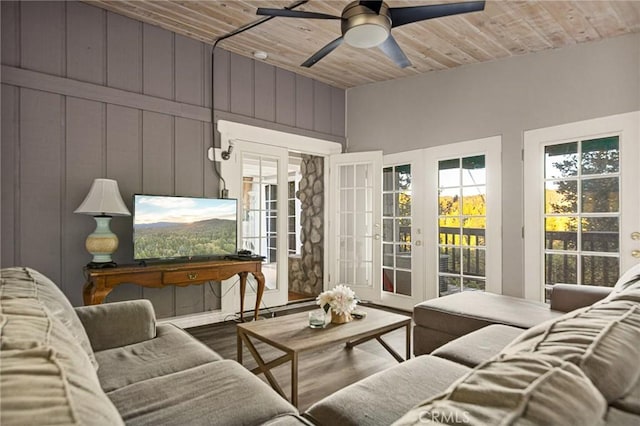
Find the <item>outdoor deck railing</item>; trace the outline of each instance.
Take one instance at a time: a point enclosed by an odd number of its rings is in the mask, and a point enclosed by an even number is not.
[[[439,227],[440,241],[440,272],[457,272],[461,266],[466,276],[485,276],[484,250],[485,242],[485,229],[477,228],[463,228],[461,233],[460,228],[454,227]],[[576,279],[576,264],[570,252],[577,253],[578,239],[578,232],[564,231],[551,231],[545,233],[545,250],[557,250],[561,253],[566,251],[568,255],[562,256],[561,262],[554,262],[553,268],[546,268],[546,283],[552,283],[557,282],[574,283]],[[619,253],[619,232],[589,231],[581,233],[582,252],[603,253]],[[597,261],[583,262],[582,276],[598,277],[602,285],[610,285],[615,282],[619,274],[618,268],[605,267],[605,263]]]

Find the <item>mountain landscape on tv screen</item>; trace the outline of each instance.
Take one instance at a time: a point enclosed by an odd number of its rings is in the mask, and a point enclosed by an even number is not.
[[[208,219],[191,223],[184,223],[164,222],[140,224],[134,224],[134,259],[158,259],[184,257],[215,256],[236,253],[236,221],[221,219]]]

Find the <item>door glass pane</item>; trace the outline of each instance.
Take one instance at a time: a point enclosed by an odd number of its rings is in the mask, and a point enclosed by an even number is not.
[[[463,214],[466,216],[486,216],[486,186],[473,186],[471,187],[463,187],[462,192],[463,196],[462,200],[463,208]]]
[[[460,187],[460,159],[452,159],[450,160],[439,161],[439,187],[443,188],[446,187]]]
[[[383,274],[382,285],[383,291],[394,293],[395,292],[394,275],[395,274],[393,269],[387,268],[383,268]]]
[[[618,276],[620,241],[619,225],[620,189],[619,138],[614,136],[549,146],[545,147],[545,207],[544,211],[545,235],[545,282],[548,291],[554,283],[564,283],[613,286]]]
[[[619,218],[615,217],[589,217],[582,219],[581,242],[583,251],[604,252],[612,252],[617,253],[619,250]]]
[[[439,205],[439,257],[438,268],[440,296],[466,290],[468,284],[470,290],[484,290],[486,273],[486,224],[487,210],[486,163],[484,154],[441,161],[439,163],[438,201]]]
[[[572,251],[577,250],[578,245],[577,242],[578,235],[577,230],[577,218],[564,216],[545,217],[545,245],[546,249],[553,250]]]
[[[354,209],[354,191],[351,187],[346,189],[341,189],[340,193],[341,195],[341,202],[342,212],[352,212]]]
[[[545,213],[577,213],[578,188],[576,180],[572,180],[568,181],[547,181],[545,184]]]
[[[582,256],[581,274],[582,276],[582,284],[586,285],[609,286],[614,286],[617,281],[619,274],[619,257],[591,256]]]
[[[439,275],[439,295],[443,296],[451,294],[458,293],[461,291],[461,278],[458,276],[449,276]]]
[[[369,164],[360,164],[356,165],[339,165],[340,187],[339,223],[337,227],[339,233],[338,237],[340,245],[338,256],[339,268],[339,283],[344,285],[365,286],[369,287],[373,285],[371,277],[372,259],[372,250],[374,234],[373,229],[373,220],[372,183],[370,177]],[[384,223],[383,234],[393,234],[393,223]],[[383,201],[390,204],[386,208],[393,212],[393,199]]]
[[[439,215],[456,216],[460,215],[460,192],[459,188],[453,188],[445,189],[439,188]]]
[[[468,157],[462,159],[462,166],[463,172],[462,177],[463,181],[463,185],[467,186],[470,185],[486,185],[486,177],[485,156],[480,154],[480,156]]]
[[[576,142],[545,146],[545,179],[562,178],[562,177],[577,176],[578,172],[578,144]]]
[[[412,211],[411,207],[412,199],[412,176],[410,163],[391,167],[386,167],[383,171],[385,182],[383,186],[383,266],[383,291],[408,296],[412,295],[411,271],[412,259]]]
[[[392,191],[394,182],[393,175],[393,168],[391,167],[387,167],[383,169],[383,191]]]
[[[411,272],[407,271],[396,271],[396,293],[407,296],[411,296]]]
[[[394,265],[394,245],[392,244],[383,243],[383,266],[386,267],[393,267]]]
[[[485,289],[485,281],[480,279],[475,279],[465,278],[463,281],[463,290],[466,291],[484,291]]]
[[[583,175],[615,173],[619,172],[619,162],[618,137],[609,137],[605,138],[582,141],[582,160],[581,169]]]
[[[396,267],[409,270],[411,269],[411,248],[410,244],[397,244],[396,247],[396,257],[395,261]]]
[[[612,178],[587,179],[582,181],[582,212],[617,212],[619,209],[619,196],[618,177],[610,177]]]
[[[577,256],[566,254],[546,254],[545,259],[546,268],[545,275],[546,276],[545,283],[550,284],[560,283],[573,284],[577,284]]]
[[[485,246],[486,244],[485,236],[486,228],[486,217],[470,217],[463,220],[462,239],[462,244],[466,246]]]
[[[365,164],[360,164],[355,166],[355,186],[360,188],[369,186],[371,185],[369,181],[368,172],[369,165]]]

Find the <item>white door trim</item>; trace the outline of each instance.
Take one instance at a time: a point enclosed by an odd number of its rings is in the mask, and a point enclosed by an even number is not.
[[[217,129],[221,136],[221,147],[223,151],[227,150],[231,141],[236,140],[243,140],[256,143],[275,146],[285,148],[290,151],[301,152],[307,154],[321,156],[326,156],[342,153],[342,145],[338,143],[320,139],[278,131],[224,120],[217,121]]]
[[[228,151],[230,146],[237,141],[243,141],[261,145],[287,149],[289,151],[298,152],[311,155],[321,156],[325,158],[325,170],[328,170],[329,156],[342,153],[342,144],[316,138],[279,131],[225,120],[218,120],[216,124],[217,130],[220,134],[220,146],[222,151]],[[323,257],[325,258],[323,275],[329,278],[329,269],[327,259],[329,259],[329,244],[325,244]],[[325,194],[324,215],[328,223],[329,213],[329,198],[331,194]],[[329,188],[329,172],[324,173],[324,187]],[[232,166],[229,162],[222,161],[220,168],[224,174],[226,166]],[[328,241],[329,227],[327,222],[325,229],[325,241]],[[237,306],[236,300],[228,302],[228,306]],[[239,294],[234,295],[239,303]],[[325,279],[325,288],[328,284],[327,279]],[[249,302],[245,302],[245,306],[249,306]],[[232,157],[237,153],[233,152]]]

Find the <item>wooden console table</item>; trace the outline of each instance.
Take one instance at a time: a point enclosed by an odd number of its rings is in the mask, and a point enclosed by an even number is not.
[[[237,274],[240,278],[240,317],[244,322],[244,299],[246,288],[247,275],[251,273],[255,278],[258,284],[254,318],[258,318],[259,308],[265,287],[264,276],[261,271],[262,262],[260,259],[243,261],[229,260],[178,263],[156,264],[146,266],[134,265],[125,265],[112,268],[95,269],[89,268],[85,269],[86,281],[83,290],[84,305],[92,305],[102,303],[108,294],[118,285],[125,283],[131,283],[145,287],[158,288],[169,286],[186,286],[194,284],[202,284],[209,281],[218,281],[228,279]]]

